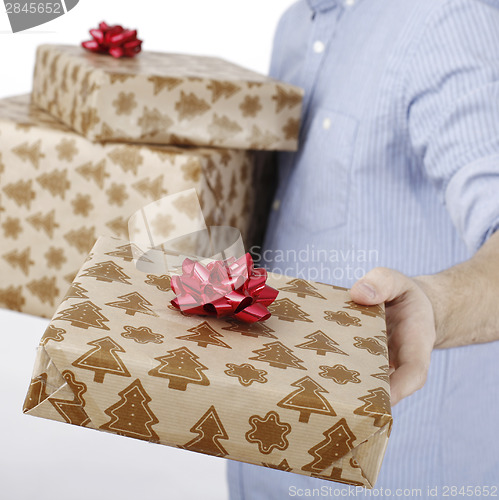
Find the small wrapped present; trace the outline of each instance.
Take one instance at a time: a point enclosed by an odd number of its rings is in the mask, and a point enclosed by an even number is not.
[[[0,277],[0,306],[50,318],[99,234],[128,238],[128,218],[141,207],[168,194],[196,188],[208,224],[236,226],[245,235],[248,229],[254,197],[252,177],[252,153],[239,150],[167,147],[110,143],[104,145],[90,142],[29,103],[29,95],[0,100]],[[174,221],[165,216],[160,224],[165,237],[174,226]],[[187,215],[193,208],[187,199],[178,199],[178,203]]]
[[[127,242],[101,237],[56,312],[41,341],[33,376],[24,407],[25,413],[162,444],[357,486],[373,487],[378,475],[392,423],[389,394],[387,342],[383,306],[360,306],[353,303],[346,289],[268,273],[268,284],[280,293],[267,306],[272,315],[268,320],[251,323],[238,321],[234,318],[192,315],[172,307],[171,276],[147,273],[147,261],[141,272],[121,251]]]
[[[116,59],[110,56],[86,51],[82,47],[51,45],[42,45],[37,50],[32,101],[92,141],[120,141],[162,144],[193,145],[262,150],[295,150],[297,146],[303,91],[296,87],[270,78],[217,58],[188,55],[142,52],[134,58]]]

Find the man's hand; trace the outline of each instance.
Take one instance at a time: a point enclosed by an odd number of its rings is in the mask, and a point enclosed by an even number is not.
[[[393,405],[422,387],[426,381],[432,349],[454,347],[499,340],[499,309],[497,304],[499,295],[499,229],[488,239],[472,258],[439,273],[411,278],[393,270],[379,267],[372,270],[353,286],[350,293],[353,300],[366,306],[386,302],[386,316],[390,364],[392,371],[390,375],[391,397]]]
[[[429,367],[431,354],[436,340],[435,323],[432,303],[417,279],[412,279],[394,270],[379,267],[372,270],[354,285],[350,291],[352,299],[356,302],[363,305],[372,305],[386,302],[386,317],[390,366],[392,370],[390,375],[391,399],[392,406],[422,387],[425,383]]]

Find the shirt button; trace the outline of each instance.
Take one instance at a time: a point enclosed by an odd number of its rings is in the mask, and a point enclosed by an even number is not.
[[[280,207],[281,201],[279,199],[275,199],[272,205],[272,209],[275,211],[278,211]]]
[[[314,52],[319,54],[323,52],[325,48],[325,46],[323,42],[319,40],[318,40],[314,42],[313,47]]]
[[[323,122],[322,123],[323,129],[326,130],[330,129],[331,125],[331,119],[329,118],[324,118]]]

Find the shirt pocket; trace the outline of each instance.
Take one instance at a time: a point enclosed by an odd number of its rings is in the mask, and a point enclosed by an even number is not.
[[[350,192],[350,173],[358,125],[358,120],[337,112],[322,108],[316,112],[311,122],[302,150],[299,154],[295,176],[295,189],[294,218],[297,225],[311,232],[318,232],[339,227],[346,222],[348,203]]]

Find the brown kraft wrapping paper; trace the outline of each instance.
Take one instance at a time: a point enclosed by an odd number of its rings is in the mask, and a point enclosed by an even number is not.
[[[29,103],[29,95],[0,100],[0,277],[0,306],[31,314],[50,317],[99,235],[117,236],[128,239],[127,220],[136,210],[166,195],[196,188],[207,224],[235,226],[245,235],[248,229],[254,197],[252,178],[253,154],[240,150],[134,145],[108,143],[104,145],[90,142]],[[166,217],[154,228],[166,237],[175,224],[172,218]],[[188,215],[190,205],[177,207]]]
[[[121,250],[126,242],[110,238],[100,238],[56,312],[40,343],[36,364],[24,407],[24,413],[175,447],[353,485],[373,487],[381,465],[392,422],[389,396],[388,367],[384,312],[381,306],[359,306],[351,302],[348,291],[341,288],[269,273],[268,284],[280,290],[277,299],[270,307],[273,315],[267,321],[250,325],[229,320],[184,315],[170,305],[173,294],[168,276],[138,271]]]
[[[33,98],[35,103],[89,139],[95,141],[119,141],[163,144],[194,145],[263,150],[297,150],[298,137],[303,91],[299,88],[270,78],[217,58],[189,55],[142,52],[137,57],[117,60],[109,56],[88,52],[80,47],[59,45],[43,45],[38,48],[34,75]]]

